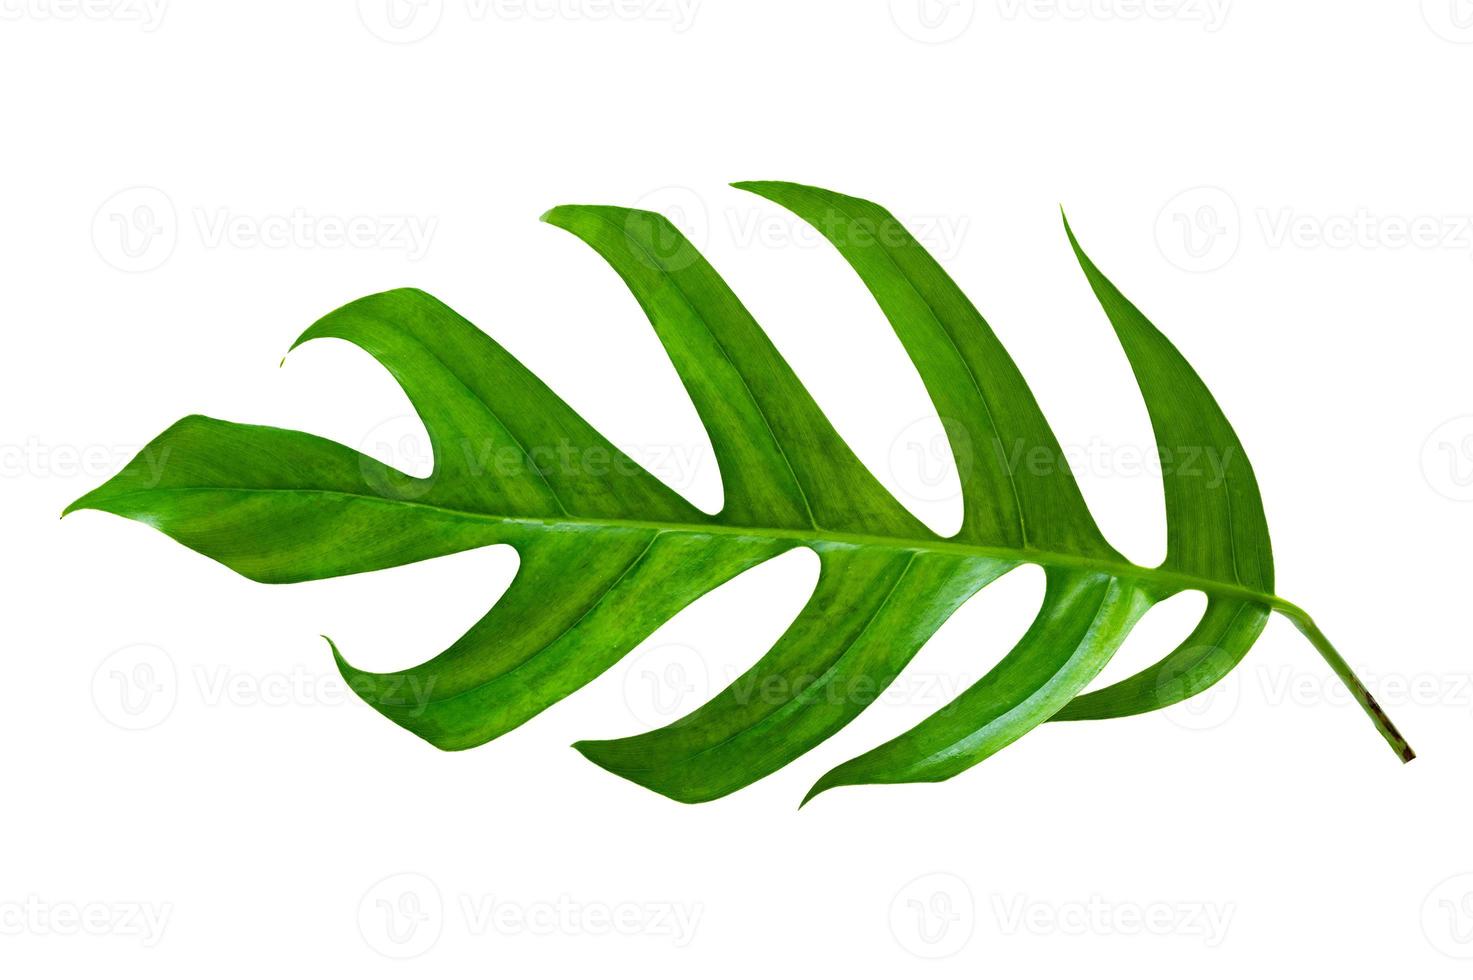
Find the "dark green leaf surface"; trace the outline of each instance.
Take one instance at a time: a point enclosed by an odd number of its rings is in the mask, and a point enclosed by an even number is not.
[[[772,773],[829,737],[875,700],[954,611],[980,589],[1022,563],[1046,569],[1046,596],[1031,628],[1008,655],[956,700],[902,735],[830,771],[808,796],[838,785],[946,780],[1047,721],[1114,717],[1162,708],[1210,687],[1243,658],[1274,609],[1288,615],[1322,653],[1404,759],[1411,751],[1310,618],[1274,595],[1270,542],[1257,485],[1244,449],[1200,378],[1173,347],[1068,238],[1134,370],[1164,459],[1168,558],[1153,570],[1131,564],[1103,539],[1034,397],[988,324],[938,264],[888,212],[871,202],[797,184],[762,182],[739,185],[795,212],[831,241],[872,294],[914,363],[958,453],[965,514],[957,535],[938,538],[901,506],[854,456],[745,307],[698,251],[660,215],[609,206],[563,206],[544,217],[589,244],[622,280],[650,320],[710,436],[722,477],[725,505],[715,516],[699,511],[620,452],[500,346],[435,298],[408,288],[366,297],[323,317],[296,342],[331,336],[360,346],[392,372],[425,424],[435,456],[432,475],[416,479],[333,442],[298,432],[188,416],[160,435],[119,475],[72,504],[140,520],[256,581],[284,583],[362,572],[498,543],[516,548],[521,564],[507,593],[452,647],[414,668],[382,674],[357,670],[332,648],[345,679],[377,711],[443,749],[465,749],[498,737],[589,682],[698,596],[796,546],[814,550],[822,568],[813,596],[772,649],[714,699],[667,727],[631,737],[577,744],[596,764],[678,801],[713,800]],[[1209,603],[1193,634],[1157,664],[1115,685],[1081,695],[1150,606],[1186,589],[1205,592]]]

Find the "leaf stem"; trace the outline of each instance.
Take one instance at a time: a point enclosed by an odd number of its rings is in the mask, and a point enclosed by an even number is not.
[[[1274,602],[1274,608],[1291,621],[1316,649],[1366,712],[1382,736],[1404,763],[1412,761],[1416,754],[1386,713],[1334,646],[1306,612],[1289,602],[1279,599]]]

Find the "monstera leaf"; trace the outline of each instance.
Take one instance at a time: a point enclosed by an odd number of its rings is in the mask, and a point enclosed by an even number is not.
[[[954,445],[973,447],[961,470],[965,517],[956,535],[940,538],[901,507],[851,452],[746,308],[694,247],[661,215],[613,207],[559,206],[544,219],[584,240],[615,269],[648,315],[711,437],[725,493],[718,515],[699,511],[619,451],[499,345],[434,297],[407,288],[366,297],[323,317],[296,341],[335,337],[363,347],[395,376],[424,422],[434,451],[432,476],[415,479],[337,443],[305,433],[188,416],[164,432],[126,470],[73,504],[143,521],[257,582],[286,583],[359,573],[498,543],[515,547],[521,564],[509,589],[481,620],[441,655],[402,672],[365,673],[332,650],[350,686],[383,715],[442,749],[463,749],[495,739],[595,678],[691,601],[747,570],[792,548],[812,548],[822,568],[809,602],[774,646],[729,687],[692,713],[655,732],[575,746],[599,766],[681,802],[711,801],[775,771],[838,731],[880,694],[946,619],[980,589],[1022,563],[1046,570],[1043,608],[1015,648],[970,689],[908,732],[830,771],[808,795],[845,784],[939,781],[964,771],[1045,721],[1111,718],[1158,709],[1207,689],[1240,662],[1274,610],[1287,616],[1321,652],[1404,760],[1413,753],[1308,615],[1274,595],[1270,542],[1255,476],[1235,433],[1198,376],[1175,349],[1068,238],[1134,369],[1160,447],[1213,453],[1223,471],[1166,468],[1167,558],[1158,568],[1136,567],[1105,541],[1086,507],[1059,445],[1020,373],[984,319],[930,255],[885,210],[870,202],[794,183],[737,184],[791,210],[832,241],[869,289],[915,364]],[[1209,598],[1200,623],[1176,649],[1133,678],[1081,695],[1150,606],[1187,589]]]

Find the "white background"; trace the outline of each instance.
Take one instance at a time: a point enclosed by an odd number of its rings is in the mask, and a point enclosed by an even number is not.
[[[1057,977],[1092,968],[1144,977],[1241,977],[1250,971],[1465,976],[1473,950],[1467,562],[1473,512],[1473,240],[1466,91],[1473,72],[1473,12],[1463,0],[1424,3],[918,0],[810,3],[425,0],[327,4],[0,0],[5,156],[0,254],[7,355],[3,397],[6,798],[0,854],[0,969],[13,976],[697,976],[780,975]],[[639,204],[669,211],[704,246],[869,466],[933,527],[955,528],[961,510],[933,411],[896,340],[847,266],[779,211],[725,182],[759,177],[813,182],[880,201],[918,230],[992,322],[1036,390],[1110,539],[1142,564],[1164,554],[1160,479],[1141,460],[1153,440],[1127,366],[1068,251],[1056,208],[1062,202],[1093,257],[1195,362],[1253,457],[1274,534],[1280,593],[1310,610],[1379,694],[1422,758],[1402,767],[1294,629],[1276,620],[1229,683],[1174,711],[1126,720],[1046,727],[949,784],[841,789],[794,810],[821,772],[922,719],[1001,656],[1035,612],[1042,575],[1020,570],[979,595],[921,653],[893,696],[791,767],[718,803],[683,807],[590,766],[568,743],[641,731],[691,709],[759,655],[801,606],[817,572],[811,554],[789,554],[700,600],[597,682],[496,743],[455,755],[436,751],[344,694],[319,633],[370,669],[422,662],[475,622],[507,583],[515,558],[494,548],[376,574],[288,587],[254,585],[143,526],[98,513],[56,516],[176,418],[193,413],[307,429],[423,472],[424,442],[388,374],[350,346],[319,341],[276,363],[301,328],[344,301],[399,284],[426,287],[495,336],[621,446],[708,509],[722,495],[707,440],[639,309],[592,251],[536,217],[557,202]],[[1101,681],[1124,677],[1184,636],[1203,600],[1185,595],[1152,612]]]

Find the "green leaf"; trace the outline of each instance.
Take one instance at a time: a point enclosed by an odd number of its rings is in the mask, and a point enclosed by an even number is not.
[[[332,337],[359,345],[392,372],[425,424],[435,456],[431,476],[416,479],[341,445],[304,433],[189,416],[162,433],[120,473],[67,509],[96,509],[143,521],[253,580],[280,584],[364,572],[492,544],[510,544],[521,556],[514,582],[479,622],[444,652],[406,671],[358,671],[332,646],[343,677],[377,711],[440,748],[463,749],[493,740],[594,679],[682,608],[733,577],[792,548],[811,548],[822,568],[812,597],[772,649],[712,700],[664,729],[576,746],[596,764],[681,802],[717,799],[779,769],[832,735],[873,702],[960,604],[1022,563],[1045,568],[1047,591],[1034,623],[1008,656],[953,702],[902,735],[830,771],[808,796],[838,785],[946,780],[1047,721],[1113,717],[1158,709],[1210,687],[1242,659],[1274,610],[1288,616],[1314,644],[1404,760],[1412,751],[1307,614],[1274,595],[1271,550],[1261,499],[1246,452],[1200,378],[1173,347],[1068,238],[1135,372],[1163,456],[1169,554],[1158,568],[1133,565],[1103,539],[1034,396],[986,321],[924,248],[887,211],[867,201],[792,183],[738,184],[794,211],[833,243],[873,295],[916,367],[955,447],[964,493],[964,521],[956,536],[937,537],[900,505],[856,458],[745,307],[699,252],[660,215],[606,206],[559,206],[543,217],[589,244],[624,282],[653,325],[709,434],[723,481],[724,507],[714,516],[694,508],[606,440],[509,353],[435,298],[408,288],[365,297],[322,318],[295,342]],[[1207,594],[1207,608],[1191,636],[1154,666],[1104,690],[1081,694],[1150,606],[1187,589]]]

